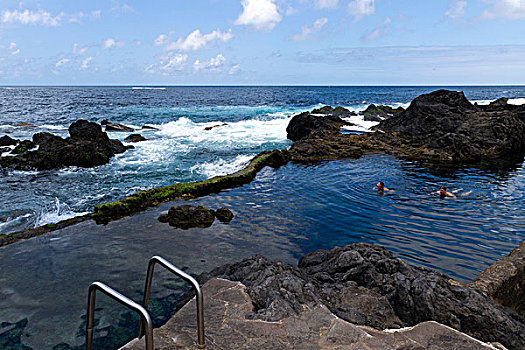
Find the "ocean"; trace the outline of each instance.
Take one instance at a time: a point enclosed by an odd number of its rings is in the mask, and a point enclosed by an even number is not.
[[[106,226],[85,223],[23,242],[0,248],[0,322],[0,348],[72,349],[83,345],[82,325],[89,283],[97,279],[112,283],[139,301],[148,257],[160,253],[193,275],[256,253],[295,264],[301,255],[317,249],[358,242],[379,243],[414,265],[437,269],[462,282],[472,279],[483,269],[525,240],[524,193],[525,171],[523,162],[488,164],[482,168],[459,167],[454,168],[432,167],[375,153],[356,160],[337,160],[308,165],[289,164],[277,170],[264,169],[250,185],[191,201],[213,207],[226,206],[234,212],[236,218],[228,225],[216,224],[206,229],[176,230],[157,221],[158,211],[169,209],[168,203]],[[239,170],[260,151],[290,147],[285,129],[292,115],[324,105],[340,105],[355,111],[363,110],[371,103],[405,107],[418,95],[435,90],[440,87],[0,87],[0,134],[27,140],[36,132],[45,131],[66,137],[69,124],[81,118],[96,122],[107,120],[140,129],[145,124],[158,130],[139,131],[148,141],[133,144],[135,148],[113,158],[108,164],[91,169],[73,168],[38,172],[0,169],[0,235],[61,220],[91,211],[94,205],[121,199],[137,191],[182,182],[201,180]],[[125,311],[110,304],[102,304],[113,319],[103,315],[99,328],[105,348],[110,349],[130,339],[134,330]],[[500,97],[509,97],[510,103],[525,104],[525,87],[458,87],[445,88],[464,91],[469,100],[483,104]],[[166,275],[161,285],[168,290],[154,294],[156,302],[169,311],[182,291],[180,283]],[[429,194],[443,185],[456,192],[459,198],[442,200]],[[373,188],[378,181],[384,181],[394,192],[379,197]],[[131,133],[110,132],[109,137],[122,140]],[[168,311],[161,311],[156,319],[159,324],[166,320]],[[361,131],[371,124],[354,118]],[[29,123],[34,127],[16,127],[21,122]],[[206,127],[227,124],[207,131]]]

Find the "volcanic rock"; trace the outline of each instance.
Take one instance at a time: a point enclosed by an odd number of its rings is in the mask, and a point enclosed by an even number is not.
[[[367,107],[367,109],[360,113],[364,116],[364,121],[372,121],[379,122],[385,119],[387,119],[405,110],[401,107],[393,108],[391,106],[379,105],[377,106],[372,104]]]
[[[232,220],[234,216],[232,212],[227,208],[223,208],[220,208],[215,211],[215,215],[218,220],[223,223],[228,223]]]
[[[146,125],[142,126],[142,129],[145,130],[160,130],[157,128],[152,126]]]
[[[0,138],[0,146],[9,146],[16,145],[19,141],[10,137],[6,135],[1,137]]]
[[[203,228],[211,226],[215,219],[215,212],[200,205],[196,207],[191,205],[181,205],[176,207],[174,206],[169,209],[168,213],[159,217],[158,220],[162,222],[167,222],[172,226],[177,228],[186,229],[194,227],[199,227]]]
[[[101,121],[101,125],[105,126],[105,131],[118,131],[131,132],[136,131],[132,128],[121,124],[111,122],[106,120]]]
[[[18,127],[29,127],[34,128],[35,126],[29,123],[25,122],[20,122],[22,123],[19,123],[15,126]]]
[[[499,342],[511,349],[521,349],[525,347],[525,320],[515,312],[499,305],[475,290],[451,281],[446,275],[423,268],[411,267],[380,246],[369,244],[354,244],[329,250],[320,250],[302,257],[297,267],[278,262],[271,262],[259,255],[231,265],[225,265],[199,277],[201,283],[213,277],[239,281],[245,285],[255,307],[253,317],[268,321],[275,321],[313,309],[321,304],[327,306],[334,314],[347,321],[360,325],[370,326],[378,329],[408,327],[422,322],[434,320],[486,342]]]
[[[12,154],[16,154],[15,155],[26,153],[25,152],[36,147],[36,145],[34,142],[27,140],[23,140],[13,149]]]
[[[3,157],[0,161],[0,166],[23,170],[29,170],[33,169],[44,170],[70,166],[91,167],[106,164],[114,154],[122,153],[127,149],[120,141],[110,139],[105,132],[102,132],[100,125],[84,120],[78,120],[70,125],[69,129],[70,137],[65,139],[49,133],[43,132],[33,135],[33,143],[39,146],[38,150],[29,151],[14,157]]]
[[[204,130],[208,131],[218,127],[225,126],[229,125],[227,123],[223,123],[223,124],[214,125],[214,126],[205,127]]]
[[[128,136],[124,139],[124,141],[129,142],[138,142],[144,141],[148,140],[141,135],[139,134],[132,134]]]
[[[340,128],[345,125],[351,125],[351,124],[342,120],[339,116],[328,114],[321,116],[306,112],[305,112],[295,116],[291,119],[287,128],[287,138],[293,141],[303,140],[309,138],[322,138],[334,132],[339,132]]]

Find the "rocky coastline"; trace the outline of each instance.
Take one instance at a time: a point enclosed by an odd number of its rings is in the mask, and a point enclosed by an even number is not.
[[[373,244],[353,244],[328,250],[320,250],[303,256],[297,266],[269,260],[261,256],[255,256],[233,264],[224,265],[197,277],[205,292],[207,342],[211,349],[222,349],[231,347],[247,349],[255,343],[270,341],[274,349],[310,348],[315,349],[343,349],[353,345],[359,348],[404,349],[438,348],[443,349],[521,349],[525,347],[525,316],[492,300],[494,294],[486,295],[473,285],[482,279],[493,284],[507,285],[510,277],[494,271],[503,271],[498,266],[512,261],[517,270],[524,270],[523,252],[515,251],[483,272],[471,285],[461,285],[443,274],[429,269],[409,266],[381,246]],[[195,310],[193,292],[188,292],[181,297],[176,312],[166,325],[154,331],[156,346],[165,349],[186,349],[194,346]],[[144,343],[135,341],[123,348],[138,349]],[[324,331],[315,326],[322,319]]]

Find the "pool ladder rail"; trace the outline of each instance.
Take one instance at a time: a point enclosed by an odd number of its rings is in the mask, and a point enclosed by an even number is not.
[[[191,284],[196,294],[197,324],[197,345],[199,349],[205,349],[204,324],[203,297],[201,288],[197,281],[191,276],[178,268],[160,256],[153,256],[149,261],[145,285],[142,306],[105,284],[97,281],[91,284],[88,291],[87,321],[86,326],[86,350],[92,350],[93,342],[95,302],[96,292],[100,291],[107,295],[116,301],[126,306],[140,315],[140,329],[138,339],[145,335],[145,344],[146,350],[153,350],[153,325],[151,317],[147,310],[153,275],[155,265],[159,264],[169,271]]]

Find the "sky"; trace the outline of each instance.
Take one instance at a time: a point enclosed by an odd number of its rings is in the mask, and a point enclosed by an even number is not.
[[[525,0],[258,0],[110,0],[72,1],[68,0],[22,1],[0,0],[0,85],[308,85],[525,85]]]

